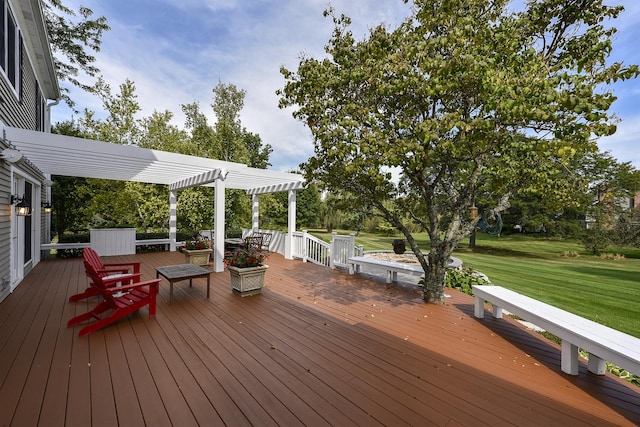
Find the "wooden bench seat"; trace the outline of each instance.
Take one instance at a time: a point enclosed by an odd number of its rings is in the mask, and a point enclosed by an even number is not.
[[[381,260],[369,257],[359,256],[348,258],[349,272],[351,275],[360,271],[360,266],[364,265],[375,268],[386,270],[387,274],[386,279],[386,283],[397,282],[397,273],[405,273],[421,277],[424,276],[424,269],[419,265],[412,265],[389,261]],[[448,268],[458,268],[462,263],[459,259],[452,257]]]
[[[493,317],[502,318],[502,308],[561,338],[561,371],[571,375],[578,375],[578,349],[580,348],[589,353],[588,370],[594,374],[603,375],[607,369],[604,361],[608,361],[636,375],[640,375],[640,339],[584,318],[499,286],[473,286],[475,301],[474,315],[478,318],[484,318],[484,301],[493,303]]]

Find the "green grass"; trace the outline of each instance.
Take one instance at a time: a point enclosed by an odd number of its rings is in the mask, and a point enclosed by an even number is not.
[[[605,259],[587,254],[579,242],[559,239],[546,239],[535,236],[521,234],[499,237],[478,233],[476,249],[469,249],[466,241],[452,254],[462,260],[466,265],[487,275],[495,285],[502,286],[637,337],[640,337],[640,248],[612,248],[604,251],[613,254],[622,254],[626,258],[618,260]],[[401,236],[383,236],[362,232],[356,239],[356,245],[364,245],[365,250],[392,250],[391,241]],[[419,233],[415,238],[424,252],[428,250],[428,236]],[[309,230],[312,234],[330,242],[331,234],[320,230]],[[568,252],[578,253],[578,257],[562,256]],[[345,230],[339,234],[349,234]]]

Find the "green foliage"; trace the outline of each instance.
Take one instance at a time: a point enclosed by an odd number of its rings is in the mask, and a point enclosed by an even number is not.
[[[606,369],[613,374],[639,387],[640,387],[640,377],[637,376],[609,362],[606,362]]]
[[[455,247],[474,230],[477,222],[469,220],[466,212],[478,195],[483,195],[487,207],[503,213],[514,194],[542,195],[555,205],[576,206],[574,195],[586,186],[580,175],[566,172],[572,161],[598,149],[593,136],[609,135],[616,130],[608,110],[615,98],[605,83],[638,76],[638,67],[607,62],[615,29],[603,26],[606,21],[616,18],[622,8],[603,6],[601,1],[587,2],[579,8],[565,8],[565,1],[530,2],[523,12],[512,12],[507,1],[461,0],[442,2],[415,0],[412,9],[412,16],[392,30],[383,25],[372,27],[365,41],[356,41],[349,30],[350,18],[326,12],[334,21],[334,32],[326,47],[327,59],[302,58],[296,71],[280,69],[287,83],[279,93],[281,107],[295,107],[294,117],[308,124],[314,138],[315,154],[302,166],[308,181],[319,180],[334,194],[349,193],[357,206],[369,206],[403,235],[419,258],[410,223],[429,234],[430,248],[424,300],[442,303],[446,261]],[[398,186],[392,180],[391,168],[399,170],[402,177]]]
[[[287,202],[287,194],[283,192],[278,193],[272,193],[259,195],[259,219],[261,228],[268,229],[281,229],[285,230],[287,226],[288,207]]]
[[[86,243],[90,242],[90,233],[78,233],[76,234],[64,234],[58,236],[58,243]],[[56,251],[56,256],[59,258],[74,258],[82,256],[82,249],[60,249]]]
[[[42,3],[46,26],[54,57],[57,77],[60,82],[68,82],[85,90],[90,90],[91,85],[81,81],[79,75],[85,75],[91,77],[98,75],[99,70],[94,64],[96,59],[91,53],[100,51],[101,39],[104,32],[110,30],[106,18],[102,16],[94,19],[92,10],[84,6],[80,6],[77,12],[64,5],[61,0],[44,0]],[[61,87],[62,97],[69,106],[73,107],[75,103],[69,96],[69,88]]]
[[[491,285],[490,281],[482,274],[469,268],[465,268],[463,269],[448,269],[446,275],[446,287],[453,288],[469,295],[473,295],[472,286],[483,285]]]
[[[598,255],[600,251],[605,249],[612,243],[611,236],[611,230],[607,228],[600,222],[590,223],[588,229],[583,230],[582,237],[582,241],[586,250],[590,252],[593,255]]]
[[[73,122],[60,123],[53,129],[58,133],[147,148],[246,163],[253,167],[266,168],[269,164],[268,158],[272,150],[269,145],[263,145],[259,135],[250,133],[240,125],[239,112],[243,105],[245,92],[232,85],[219,84],[214,90],[214,102],[212,106],[218,120],[214,126],[209,126],[197,103],[181,106],[186,116],[185,131],[170,123],[173,117],[171,112],[154,112],[150,117],[139,119],[135,117],[139,110],[134,82],[127,80],[119,88],[119,93],[113,94],[110,87],[101,78],[92,90],[99,96],[108,115],[104,120],[95,118],[95,112],[85,111],[84,116]],[[127,225],[143,231],[168,230],[169,213],[168,208],[169,192],[166,186],[129,182],[117,182],[104,180],[55,177],[54,182],[54,229],[60,235],[68,231],[86,230],[90,227],[114,227]],[[214,207],[213,188],[198,187],[181,190],[178,194],[178,228],[194,237],[200,229],[213,229]],[[251,200],[243,191],[228,189],[226,193],[225,212],[228,229],[238,230],[251,223]],[[309,209],[301,211],[311,218],[314,207],[309,202]]]
[[[192,187],[181,190],[178,194],[177,209],[178,216],[177,218],[178,228],[185,231],[192,237],[198,236],[199,231],[205,229],[213,229],[213,219],[214,215],[213,208],[213,189],[204,187]],[[165,213],[166,211],[166,201],[165,203]]]
[[[302,190],[296,192],[296,222],[299,227],[309,228],[310,227],[316,227],[319,225],[320,217],[320,206],[321,202],[319,190],[316,185],[312,183]]]

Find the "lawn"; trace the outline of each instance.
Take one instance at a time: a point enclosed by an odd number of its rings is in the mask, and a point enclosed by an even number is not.
[[[607,259],[587,254],[579,242],[555,239],[547,239],[536,236],[519,234],[499,237],[478,233],[476,249],[469,249],[467,242],[463,242],[453,255],[463,260],[464,264],[487,275],[493,283],[513,290],[640,338],[640,248],[610,248],[607,253],[624,255],[623,259]],[[390,251],[392,240],[401,236],[383,236],[361,232],[356,238],[356,245],[364,245],[365,250],[385,249]],[[417,234],[416,239],[426,253],[428,249],[428,237],[424,234]],[[309,230],[312,234],[330,242],[331,234],[320,230]],[[580,256],[565,256],[570,253]],[[349,234],[340,230],[339,234]]]

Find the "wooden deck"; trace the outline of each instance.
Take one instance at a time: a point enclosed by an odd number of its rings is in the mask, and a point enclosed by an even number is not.
[[[175,284],[173,304],[168,305],[169,291],[167,281],[161,281],[157,317],[149,319],[147,308],[87,337],[78,338],[78,328],[66,329],[66,321],[97,302],[67,303],[68,296],[84,289],[87,283],[80,260],[42,261],[0,306],[0,425],[20,426],[153,426],[334,425],[501,426],[640,425],[640,389],[612,376],[589,375],[583,362],[576,378],[561,373],[559,348],[511,319],[473,318],[473,298],[453,291],[445,306],[424,305],[417,289],[385,284],[382,276],[374,280],[272,255],[263,294],[244,298],[232,293],[227,272],[211,274],[211,298],[206,299],[205,278]],[[154,266],[183,263],[182,254],[161,252],[107,260],[142,260],[143,278],[155,278]]]

